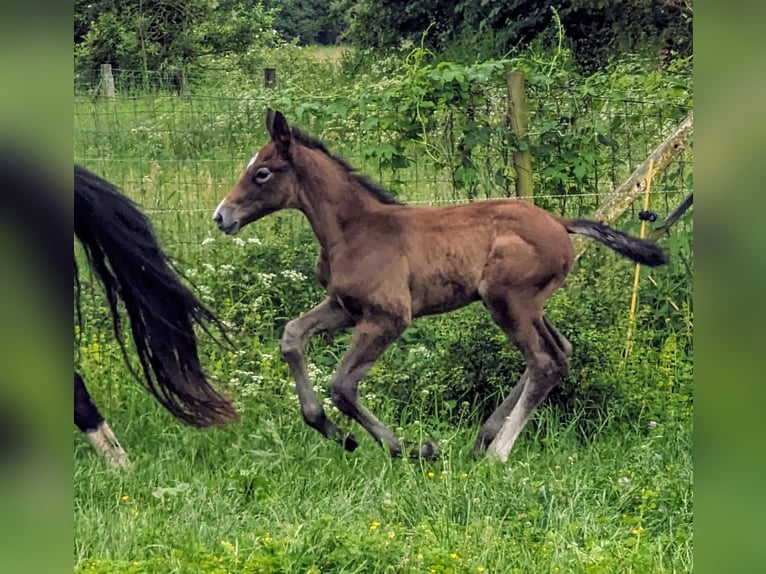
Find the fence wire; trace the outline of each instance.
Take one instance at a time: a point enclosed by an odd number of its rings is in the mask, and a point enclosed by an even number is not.
[[[179,247],[188,258],[212,231],[211,213],[236,180],[247,161],[268,139],[264,123],[266,106],[277,99],[272,91],[245,97],[180,94],[171,84],[146,93],[122,92],[118,81],[115,99],[97,98],[92,85],[77,83],[75,101],[75,160],[117,185],[149,214],[165,240]],[[284,111],[289,121],[325,142],[331,151],[340,155],[411,204],[445,205],[486,198],[513,197],[516,174],[511,161],[515,141],[507,123],[507,96],[503,86],[489,86],[480,92],[469,109],[445,108],[418,122],[405,116],[412,111],[393,102],[387,107],[328,99],[300,101]],[[571,91],[528,88],[529,128],[527,139],[532,158],[535,202],[548,209],[574,216],[587,216],[676,128],[689,109],[659,102],[583,97]],[[652,184],[651,207],[662,219],[692,191],[692,153],[690,145]],[[638,201],[623,228],[639,228],[636,213],[642,209]],[[281,231],[291,233],[303,224],[288,215]]]

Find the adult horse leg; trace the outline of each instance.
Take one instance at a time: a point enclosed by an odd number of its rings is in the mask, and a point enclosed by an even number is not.
[[[95,449],[103,455],[112,468],[130,468],[130,463],[126,453],[93,402],[80,375],[75,371],[74,376],[74,421],[76,425],[86,436]]]
[[[358,384],[385,350],[407,327],[399,318],[379,317],[375,322],[367,318],[357,324],[351,344],[330,386],[331,398],[339,410],[356,421],[365,428],[376,441],[387,447],[392,457],[401,456],[403,444],[401,440],[376,417],[361,405],[358,399]],[[411,450],[410,457],[432,459],[438,457],[438,448],[433,442],[429,441]]]
[[[483,455],[486,449],[495,437],[516,404],[529,377],[529,370],[527,367],[517,383],[506,398],[481,427],[472,451],[475,459]],[[559,351],[568,358],[572,352],[572,345],[553,325],[547,317],[543,315],[543,321]]]
[[[357,446],[357,441],[352,434],[336,426],[326,415],[309,379],[305,357],[305,350],[310,338],[318,332],[339,329],[353,325],[353,321],[340,305],[327,298],[326,300],[302,316],[286,324],[280,346],[283,358],[287,362],[295,383],[296,392],[299,398],[301,411],[304,421],[327,438],[331,438],[342,445],[347,451],[353,451]]]

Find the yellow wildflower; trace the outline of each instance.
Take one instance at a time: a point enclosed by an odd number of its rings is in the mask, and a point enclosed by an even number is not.
[[[374,531],[377,530],[381,523],[377,520],[372,522],[369,528],[370,528],[370,531]]]
[[[433,478],[435,475],[436,474],[432,471],[430,471],[426,473],[428,478]]]

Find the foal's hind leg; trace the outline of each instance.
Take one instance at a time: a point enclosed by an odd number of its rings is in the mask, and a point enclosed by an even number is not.
[[[573,348],[569,340],[561,334],[545,315],[543,315],[543,321],[551,336],[554,340],[560,352],[564,354],[568,359],[572,352]]]
[[[529,377],[529,369],[527,368],[509,394],[484,423],[480,429],[473,447],[472,453],[474,458],[478,458],[482,456],[489,445],[494,439],[508,416],[516,404]]]
[[[529,369],[525,369],[520,379],[503,402],[490,416],[482,426],[473,447],[473,457],[479,458],[495,437],[515,406],[529,377]],[[566,338],[558,332],[547,317],[543,316],[543,321],[559,351],[568,358],[572,351],[572,346]]]
[[[126,453],[93,402],[80,375],[75,371],[74,376],[74,421],[76,425],[86,436],[95,449],[104,456],[110,466],[117,468],[130,468],[130,463]]]
[[[572,347],[544,317],[541,310],[542,304],[552,290],[554,284],[550,283],[547,288],[532,290],[526,289],[490,288],[485,291],[483,298],[495,321],[516,344],[524,355],[527,363],[527,370],[509,396],[490,418],[489,425],[481,431],[475,449],[494,433],[497,433],[489,446],[489,454],[494,455],[505,461],[513,444],[529,419],[533,411],[542,401],[551,389],[567,371],[567,352]],[[496,430],[501,420],[502,427]]]
[[[523,322],[525,327],[513,329],[513,337],[526,357],[529,371],[528,379],[521,392],[515,405],[505,420],[502,427],[489,447],[488,454],[498,457],[501,461],[505,462],[514,443],[525,426],[535,408],[541,403],[551,390],[567,372],[567,357],[560,346],[561,342],[547,325],[541,313]]]
[[[343,445],[346,450],[352,451],[358,446],[354,436],[336,426],[327,416],[313,388],[308,376],[305,358],[305,350],[311,336],[321,331],[328,331],[350,326],[354,323],[341,307],[328,298],[326,300],[302,316],[287,323],[280,345],[283,358],[287,362],[294,380],[302,415],[306,423],[326,437],[331,438]]]

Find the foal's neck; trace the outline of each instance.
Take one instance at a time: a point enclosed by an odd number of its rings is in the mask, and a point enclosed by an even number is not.
[[[343,240],[343,231],[349,222],[356,220],[367,214],[383,210],[388,207],[365,188],[358,178],[321,151],[303,148],[301,162],[295,167],[304,173],[298,175],[301,183],[299,197],[300,209],[308,219],[317,238],[324,249],[329,252],[333,245]]]

